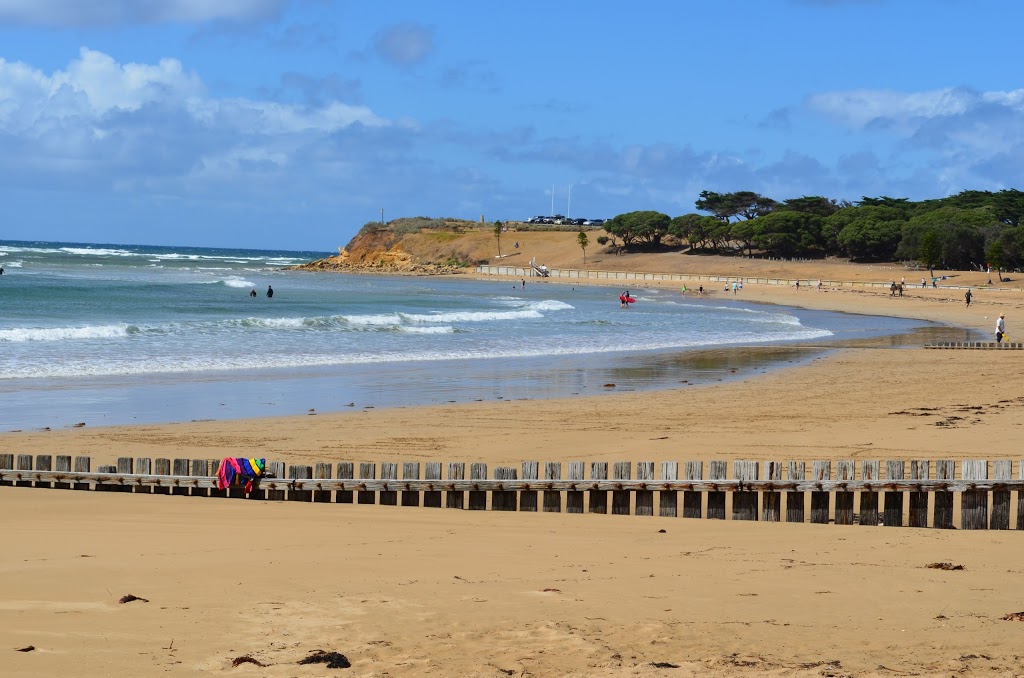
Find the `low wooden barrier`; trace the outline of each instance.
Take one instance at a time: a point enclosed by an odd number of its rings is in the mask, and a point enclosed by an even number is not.
[[[925,344],[924,348],[929,349],[959,349],[1020,350],[1024,350],[1024,342],[1012,342],[1006,341],[1002,342],[988,341],[967,341],[965,342],[937,342]]]
[[[217,490],[218,460],[126,458],[93,471],[90,457],[53,456],[0,454],[0,486],[163,494],[320,503],[352,503],[499,511],[592,513],[777,522],[798,522],[947,528],[982,529],[1024,530],[1024,464],[1018,462],[1017,479],[1013,479],[1013,461],[963,460],[958,478],[953,460],[860,460],[845,460],[812,462],[810,474],[804,461],[734,461],[729,479],[727,461],[708,461],[708,477],[704,477],[704,462],[683,462],[681,479],[679,462],[662,462],[657,470],[654,462],[596,462],[588,464],[569,461],[565,480],[562,462],[524,462],[520,467],[496,466],[489,479],[487,464],[472,463],[468,480],[464,463],[448,463],[444,479],[441,462],[404,462],[400,479],[398,463],[359,463],[296,465],[268,462],[272,475],[247,494],[242,486]],[[959,520],[955,521],[955,501],[960,505]]]

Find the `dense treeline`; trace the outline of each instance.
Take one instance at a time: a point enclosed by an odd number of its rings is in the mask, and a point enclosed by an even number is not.
[[[704,190],[694,205],[701,212],[672,217],[656,211],[638,211],[619,215],[606,222],[603,229],[619,240],[624,248],[660,246],[665,236],[673,236],[695,253],[706,252],[805,258],[839,256],[858,261],[915,260],[926,266],[965,270],[989,264],[995,269],[1024,268],[1024,192],[1013,189],[995,192],[968,191],[946,198],[913,202],[903,198],[864,197],[856,204],[812,195],[779,202],[752,192],[718,193]]]

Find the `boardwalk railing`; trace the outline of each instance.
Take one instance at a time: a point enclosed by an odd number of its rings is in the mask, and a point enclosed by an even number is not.
[[[1024,464],[1018,463],[1018,479],[1012,479],[1013,461],[964,460],[958,478],[953,460],[861,461],[859,471],[854,460],[812,462],[810,475],[804,462],[786,462],[783,480],[783,462],[733,461],[732,479],[727,477],[728,462],[711,461],[704,479],[704,462],[683,462],[681,479],[679,462],[662,462],[656,479],[654,462],[589,463],[569,461],[565,480],[562,462],[524,462],[521,467],[497,466],[489,479],[486,464],[472,463],[468,480],[464,463],[448,463],[444,480],[440,462],[406,462],[399,480],[397,462],[373,463],[322,463],[288,466],[272,461],[267,466],[273,474],[247,494],[242,486],[217,490],[217,460],[120,458],[117,464],[92,470],[90,457],[73,457],[66,455],[49,456],[0,454],[0,486],[8,486],[299,501],[303,502],[396,505],[481,510],[655,515],[654,494],[658,494],[657,515],[671,517],[799,522],[949,528],[955,527],[955,504],[959,504],[959,526],[964,529],[1011,529],[1011,493],[1016,492],[1015,528],[1024,531]]]

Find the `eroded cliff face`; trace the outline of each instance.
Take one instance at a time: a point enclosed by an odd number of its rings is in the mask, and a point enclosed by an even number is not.
[[[402,233],[383,227],[379,229],[361,231],[345,248],[339,248],[338,255],[294,267],[298,270],[331,271],[358,273],[372,273],[434,275],[461,273],[467,267],[477,263],[477,257],[467,257],[460,251],[459,242],[470,235],[448,232]]]

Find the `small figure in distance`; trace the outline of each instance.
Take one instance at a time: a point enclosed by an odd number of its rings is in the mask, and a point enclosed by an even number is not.
[[[272,286],[268,285],[266,295],[268,298],[272,298],[274,294],[274,292],[272,288]]]
[[[255,288],[253,288],[250,293],[249,296],[252,297],[256,297],[257,295]]]
[[[0,275],[2,275],[4,274],[4,270],[2,266],[0,266]]]
[[[526,282],[524,277],[521,281],[522,289],[525,289],[525,286]]]
[[[969,307],[971,303],[972,297],[972,293],[970,289],[968,289],[965,294],[966,307]]]

